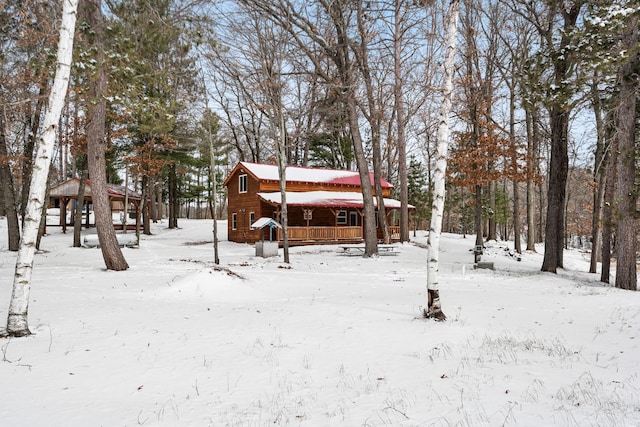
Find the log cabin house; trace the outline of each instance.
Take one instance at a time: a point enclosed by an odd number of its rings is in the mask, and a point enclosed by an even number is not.
[[[324,169],[288,166],[286,170],[286,197],[288,212],[288,239],[291,245],[308,244],[361,242],[364,236],[363,227],[364,215],[359,173],[356,171]],[[280,184],[277,166],[257,163],[239,162],[224,180],[228,196],[228,239],[233,242],[253,243],[263,238],[261,230],[251,229],[251,224],[263,217],[280,220],[281,203]],[[381,183],[387,217],[391,219],[391,212],[400,208],[400,202],[390,198],[393,186],[382,178]],[[389,226],[393,241],[399,239],[399,226]],[[278,235],[270,239],[282,241],[281,230],[273,229]],[[378,227],[378,237],[382,239],[382,231]],[[373,185],[373,174],[370,173],[370,185]]]

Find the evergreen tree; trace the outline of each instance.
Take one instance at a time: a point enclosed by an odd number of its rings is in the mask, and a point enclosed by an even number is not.
[[[169,228],[177,227],[181,196],[182,181],[194,158],[193,154],[196,150],[194,108],[201,96],[202,90],[196,62],[195,45],[202,41],[210,20],[174,0],[122,0],[108,3],[113,16],[111,33],[115,62],[114,72],[116,84],[112,85],[113,110],[126,132],[118,141],[119,148],[128,153],[126,160],[134,166],[134,171],[143,178],[143,194],[150,194],[149,182],[165,180],[168,186],[169,204]]]
[[[350,169],[354,161],[354,155],[352,147],[352,142],[348,135],[337,132],[332,133],[317,133],[310,136],[309,155],[309,164],[313,166],[334,169]]]
[[[421,162],[411,155],[408,170],[408,202],[415,207],[414,218],[414,222],[417,227],[422,227],[423,222],[430,220],[431,210],[431,190],[428,185],[428,180]]]

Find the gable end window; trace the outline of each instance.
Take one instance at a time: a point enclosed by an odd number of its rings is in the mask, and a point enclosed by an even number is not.
[[[239,175],[239,193],[246,193],[247,191],[247,175],[245,174],[241,175]]]

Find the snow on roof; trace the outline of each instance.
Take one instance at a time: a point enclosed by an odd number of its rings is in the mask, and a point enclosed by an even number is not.
[[[320,191],[313,191],[309,192],[286,192],[287,206],[333,207],[338,208],[363,208],[363,198],[361,192],[342,192]],[[265,201],[274,205],[278,205],[282,204],[280,192],[271,192],[267,193],[258,193],[258,196]],[[400,209],[400,201],[393,199],[384,198],[384,204],[386,208],[396,209]],[[377,204],[376,198],[374,198],[374,205]],[[409,205],[410,210],[415,207]]]
[[[286,171],[286,176],[287,182],[296,182],[319,183],[360,186],[360,177],[358,171],[327,169],[291,166],[287,166]],[[240,165],[252,174],[258,179],[279,181],[278,167],[275,165],[262,164],[246,162],[241,162]],[[393,188],[393,186],[385,180],[381,179],[382,188]],[[371,185],[374,182],[373,173],[369,173]]]
[[[267,226],[271,227],[272,228],[276,227],[277,228],[282,228],[282,226],[277,222],[274,219],[266,217],[261,217],[252,224],[249,226],[253,229],[261,229]]]
[[[58,184],[52,187],[49,194],[50,197],[68,197],[72,198],[77,197],[79,188],[80,179],[76,178],[72,178],[68,180]],[[107,192],[109,195],[116,196],[125,197],[126,187],[112,184],[107,184]],[[129,188],[127,196],[132,199],[141,199],[141,194],[130,189]],[[86,181],[85,193],[85,197],[91,196],[91,182],[88,178]]]

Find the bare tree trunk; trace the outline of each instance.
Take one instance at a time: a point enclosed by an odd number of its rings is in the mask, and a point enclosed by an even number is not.
[[[378,253],[375,217],[375,207],[373,201],[373,194],[369,172],[368,163],[365,156],[363,141],[360,130],[358,111],[356,103],[355,84],[356,79],[353,73],[353,61],[350,54],[346,19],[344,15],[344,6],[333,2],[328,8],[337,34],[337,50],[334,60],[341,78],[342,91],[348,117],[350,131],[361,184],[361,189],[363,197],[365,257],[370,257]]]
[[[365,257],[370,257],[377,254],[377,237],[375,219],[375,208],[373,202],[373,194],[367,162],[365,157],[363,144],[359,126],[358,116],[354,96],[349,96],[346,102],[350,129],[352,136],[355,156],[358,168],[363,198],[364,218],[364,225]]]
[[[535,159],[535,145],[538,145],[534,138],[532,112],[525,112],[527,133],[527,179],[526,184],[527,238],[527,243],[526,250],[536,252],[535,245],[536,241],[535,236],[536,227],[535,194],[535,183],[534,178],[537,166]]]
[[[513,172],[512,170],[513,177],[512,181],[513,185],[513,215],[514,237],[514,246],[515,252],[519,254],[522,253],[521,237],[520,232],[521,227],[520,220],[520,195],[518,178],[518,159],[515,128],[515,90],[510,90],[510,109],[509,132],[513,152],[513,156],[511,160]]]
[[[85,165],[82,169],[82,174],[80,178],[76,208],[74,214],[74,236],[73,247],[81,247],[81,240],[82,218],[82,210],[84,203],[84,197],[85,193],[86,181],[88,178],[88,171]]]
[[[286,152],[287,148],[286,139],[284,118],[281,101],[276,108],[279,121],[277,136],[278,138],[276,150],[276,154],[278,166],[279,178],[279,185],[281,197],[281,221],[283,237],[283,242],[284,262],[289,263],[288,220],[288,209],[286,197],[286,175],[287,159]]]
[[[369,64],[369,54],[368,41],[370,29],[365,25],[368,20],[365,16],[365,12],[362,2],[358,2],[357,13],[357,20],[360,43],[353,49],[355,54],[356,60],[355,62],[359,67],[365,87],[367,102],[367,110],[365,115],[368,116],[371,132],[371,141],[373,158],[374,192],[378,214],[378,222],[381,229],[384,243],[390,243],[390,235],[388,222],[385,209],[381,183],[382,176],[381,131],[381,125],[382,113],[380,105],[381,101],[377,100],[374,91],[374,85]]]
[[[27,336],[31,334],[28,325],[28,310],[32,271],[37,239],[46,189],[52,154],[55,143],[56,131],[67,90],[72,60],[73,45],[77,5],[77,0],[68,0],[63,3],[62,22],[60,28],[56,72],[40,137],[31,182],[22,237],[17,258],[12,293],[8,315],[6,334],[10,336]]]
[[[149,210],[150,206],[153,206],[153,185],[151,184],[152,180],[148,175],[143,175],[142,180],[142,195],[139,210],[142,214],[142,218],[143,232],[146,235],[151,235],[151,216]],[[147,199],[151,200],[151,202],[147,204]]]
[[[404,17],[401,6],[403,2],[400,0],[395,0],[394,18],[394,95],[397,130],[397,139],[398,159],[399,167],[398,171],[400,187],[400,242],[409,242],[409,238],[408,182],[405,131],[405,114],[403,94],[402,59],[403,25]]]
[[[13,176],[10,167],[8,155],[5,126],[6,122],[5,117],[5,109],[3,107],[0,113],[0,177],[2,192],[3,205],[5,209],[7,218],[8,246],[9,251],[18,251],[20,240],[20,228],[13,181]]]
[[[483,246],[483,234],[482,207],[482,185],[475,185],[474,190],[475,197],[474,214],[474,228],[476,235],[475,246]]]
[[[169,166],[168,189],[168,229],[178,228],[178,220],[177,222],[179,208],[179,204],[177,198],[177,176],[175,168],[173,164]]]
[[[440,107],[437,141],[436,162],[434,174],[434,184],[431,222],[427,246],[428,256],[427,284],[428,300],[428,306],[424,313],[425,317],[429,318],[433,317],[437,320],[445,320],[446,316],[442,312],[439,294],[439,280],[438,276],[439,266],[440,236],[441,236],[445,197],[445,184],[448,153],[449,121],[452,105],[453,77],[455,65],[457,26],[459,13],[459,0],[451,0],[446,21],[446,51],[442,69],[443,74],[442,103]]]
[[[640,62],[640,53],[634,47],[638,46],[639,35],[637,14],[632,14],[624,38],[624,45],[628,47],[630,53],[629,58],[619,67],[617,83],[619,90],[616,120],[618,139],[618,168],[615,203],[617,217],[616,250],[617,255],[616,278],[615,286],[622,289],[637,290],[636,256],[637,240],[636,215],[637,209],[637,199],[635,183],[637,154],[635,150],[637,113],[636,107],[638,94],[638,66]]]
[[[91,180],[92,196],[97,234],[104,261],[107,269],[118,271],[126,270],[128,266],[117,241],[114,229],[106,179],[106,164],[105,153],[106,149],[105,132],[107,79],[103,45],[104,40],[103,29],[103,19],[100,0],[86,0],[83,4],[82,13],[92,31],[88,36],[88,45],[95,48],[96,67],[95,72],[89,79],[89,102],[87,110],[87,122],[86,129],[88,154],[87,158],[89,175]]]
[[[164,207],[163,198],[162,182],[157,182],[157,180],[154,184],[154,193],[156,205],[156,212],[155,221],[163,220],[162,219],[165,213]]]
[[[547,209],[545,235],[545,250],[541,271],[556,273],[558,268],[563,268],[563,255],[565,231],[565,218],[566,187],[568,175],[568,128],[570,117],[571,107],[568,103],[568,94],[553,96],[549,110],[551,137],[551,156],[548,175],[549,181],[547,199]],[[567,55],[561,55],[556,57],[553,62],[553,83],[558,90],[568,91],[567,79],[571,77],[575,58],[568,54],[567,46],[572,42],[571,33],[576,24],[584,1],[575,1],[570,4],[566,10],[561,3],[562,11],[561,10],[563,30],[558,49],[563,52],[567,50]]]
[[[150,210],[149,214],[151,219],[154,223],[157,222],[157,209],[155,193],[155,187],[156,185],[154,177],[148,176],[149,195],[150,199],[149,210]]]
[[[602,249],[602,257],[601,276],[600,280],[604,283],[610,283],[610,272],[612,251],[613,221],[613,203],[615,195],[615,181],[616,181],[618,157],[617,140],[615,137],[610,140],[609,147],[610,155],[607,163],[604,195],[603,212]]]
[[[549,174],[548,198],[545,235],[545,248],[542,271],[557,273],[557,268],[563,268],[564,228],[564,217],[566,194],[566,187],[568,172],[568,124],[569,116],[568,112],[562,111],[555,107],[550,112],[552,141],[551,142],[551,158]]]
[[[33,156],[38,132],[40,125],[40,119],[44,105],[44,101],[46,93],[48,80],[48,77],[45,73],[40,79],[40,87],[38,100],[35,107],[35,111],[27,110],[29,127],[27,136],[25,134],[26,143],[24,148],[22,166],[22,190],[21,192],[22,198],[20,206],[21,213],[24,223],[25,212],[31,181],[31,176],[33,168]]]
[[[218,243],[217,214],[216,216],[217,196],[216,165],[216,155],[210,127],[208,129],[208,133],[210,152],[210,165],[211,193],[210,206],[213,224],[213,240],[214,258],[214,262],[217,266],[220,262],[219,258]]]
[[[592,244],[589,273],[597,273],[597,264],[600,258],[601,236],[602,232],[601,228],[603,203],[604,202],[605,168],[607,156],[605,141],[605,127],[602,116],[603,110],[598,88],[599,78],[596,74],[592,83],[591,100],[594,114],[594,118],[596,130],[596,147],[594,159],[594,198],[592,218]]]

